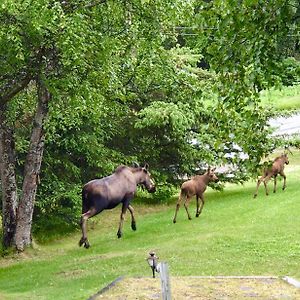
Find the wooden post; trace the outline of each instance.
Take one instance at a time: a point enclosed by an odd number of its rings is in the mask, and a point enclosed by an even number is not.
[[[169,276],[169,272],[167,263],[163,262],[161,262],[160,265],[160,274],[162,293],[162,299],[165,300],[171,300],[171,292]]]

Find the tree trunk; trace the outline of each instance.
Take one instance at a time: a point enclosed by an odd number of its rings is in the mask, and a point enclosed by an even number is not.
[[[25,247],[31,245],[32,241],[31,235],[32,219],[39,175],[43,155],[44,145],[44,132],[43,127],[48,114],[48,106],[51,96],[45,84],[40,80],[37,81],[38,91],[38,103],[32,130],[29,149],[25,163],[23,184],[22,191],[18,207],[16,233],[16,247],[18,251],[23,251]]]
[[[15,147],[13,131],[9,125],[6,118],[6,112],[5,106],[0,106],[0,170],[2,190],[2,218],[3,238],[2,242],[4,247],[7,248],[13,246],[15,241],[16,220],[17,194],[17,189],[15,169]]]

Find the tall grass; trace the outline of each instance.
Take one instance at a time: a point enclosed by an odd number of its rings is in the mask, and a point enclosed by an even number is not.
[[[183,208],[179,212],[177,223],[173,225],[172,220],[175,209],[175,198],[170,205],[145,206],[141,205],[135,206],[138,230],[134,233],[130,228],[129,214],[124,227],[124,235],[122,239],[117,239],[116,234],[120,209],[102,212],[94,221],[89,223],[89,237],[92,247],[88,250],[78,247],[77,243],[80,237],[80,232],[70,236],[45,245],[39,245],[24,254],[0,259],[0,299],[86,299],[110,282],[121,275],[132,276],[150,276],[151,272],[145,260],[150,250],[156,251],[161,260],[169,263],[171,276],[184,275],[288,275],[300,279],[300,220],[299,216],[300,206],[299,196],[300,168],[300,153],[295,151],[290,158],[290,165],[286,167],[287,179],[287,191],[280,190],[282,180],[278,184],[278,193],[265,197],[262,186],[256,199],[252,197],[255,187],[255,182],[250,182],[242,186],[228,186],[224,192],[206,191],[206,202],[202,215],[189,221]],[[193,202],[189,210],[195,214],[195,206]]]

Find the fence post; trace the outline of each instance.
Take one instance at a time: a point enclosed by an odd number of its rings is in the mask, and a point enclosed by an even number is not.
[[[169,272],[167,263],[163,262],[161,262],[160,265],[160,274],[162,293],[162,299],[165,300],[171,300],[171,292],[169,276]]]

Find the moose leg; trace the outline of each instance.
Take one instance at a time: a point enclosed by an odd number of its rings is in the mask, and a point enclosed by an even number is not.
[[[84,246],[86,249],[90,247],[90,245],[87,238],[87,220],[91,217],[95,215],[97,213],[95,208],[93,207],[86,212],[87,213],[82,214],[80,223],[81,225],[82,232],[82,236],[79,242],[79,246],[82,246],[84,243]]]
[[[204,197],[202,194],[199,198],[201,199],[201,206],[199,211],[197,215],[196,215],[198,218],[201,213],[204,205]]]
[[[284,182],[283,185],[282,190],[285,190],[286,186],[286,176],[283,171],[279,174],[284,178]]]
[[[270,177],[269,175],[265,177],[263,181],[265,187],[265,191],[267,196],[269,195],[268,187],[267,184],[270,179],[271,179],[271,175]]]
[[[277,175],[274,175],[274,186],[273,193],[276,193],[277,181]]]
[[[128,207],[129,212],[130,210],[131,216],[131,226],[132,230],[134,230],[135,232],[136,228],[136,221],[134,215],[134,210],[132,206],[130,204]]]
[[[175,224],[176,222],[177,214],[181,204],[182,198],[183,195],[180,193],[176,206],[175,215],[173,219],[173,223]]]
[[[122,236],[122,229],[125,217],[126,211],[128,207],[128,204],[127,203],[123,203],[120,217],[119,228],[117,234],[118,238],[121,238]]]
[[[200,196],[196,195],[196,207],[197,205],[196,212],[196,217],[199,217],[200,213],[200,208],[199,197]]]
[[[255,199],[257,196],[258,190],[260,185],[264,178],[263,176],[258,180],[256,190],[253,196]]]
[[[187,196],[185,202],[184,201],[184,206],[186,210],[188,217],[189,221],[190,220],[192,219],[189,213],[188,208],[191,197]]]

